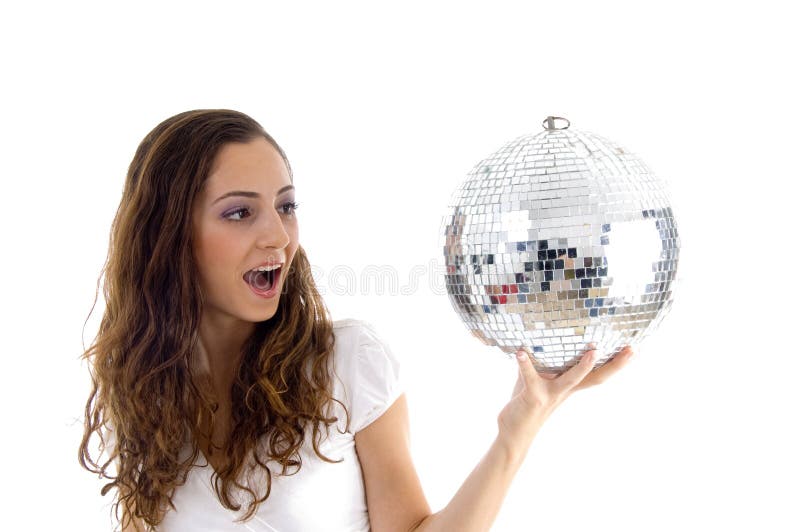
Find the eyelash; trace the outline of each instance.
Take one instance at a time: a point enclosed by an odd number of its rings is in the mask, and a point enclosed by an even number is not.
[[[247,211],[251,210],[247,207],[243,206],[235,209],[224,215],[224,218],[229,221],[238,222],[244,221],[244,219],[233,219],[229,217],[233,215]],[[293,215],[299,206],[299,204],[295,202],[287,202],[281,206],[282,210],[289,206],[291,208],[291,212],[285,212],[282,214]]]

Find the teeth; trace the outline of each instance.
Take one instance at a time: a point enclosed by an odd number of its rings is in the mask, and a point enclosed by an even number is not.
[[[281,266],[279,263],[278,265],[268,266],[264,266],[254,269],[254,271],[271,271],[276,269],[280,267]]]

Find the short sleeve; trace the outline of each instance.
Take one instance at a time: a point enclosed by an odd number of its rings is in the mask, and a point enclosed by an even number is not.
[[[387,344],[378,334],[372,325],[359,319],[360,327],[354,355],[356,368],[352,404],[352,413],[351,428],[353,435],[366,427],[382,415],[404,391],[400,370],[400,363]]]

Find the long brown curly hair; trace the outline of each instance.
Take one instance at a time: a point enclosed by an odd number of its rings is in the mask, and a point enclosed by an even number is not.
[[[81,357],[88,360],[93,384],[86,404],[84,433],[79,450],[80,465],[107,480],[100,493],[117,488],[112,511],[124,529],[132,518],[153,528],[162,521],[176,488],[183,484],[200,451],[195,435],[203,433],[204,421],[213,420],[217,406],[207,392],[210,384],[192,371],[193,355],[198,346],[203,300],[192,250],[191,209],[204,184],[221,145],[265,137],[281,155],[293,180],[288,158],[271,136],[252,118],[235,110],[188,110],[162,122],[143,138],[129,167],[122,198],[111,227],[108,256],[100,275],[106,307],[97,335]],[[240,366],[231,390],[231,431],[223,448],[224,466],[213,473],[216,494],[227,509],[240,510],[233,496],[234,487],[242,489],[250,498],[243,520],[251,518],[271,492],[271,475],[266,463],[273,459],[286,475],[296,473],[303,464],[299,453],[307,426],[313,426],[312,448],[321,459],[335,463],[320,453],[321,433],[338,420],[327,409],[335,401],[330,390],[334,337],[331,317],[314,283],[306,253],[299,245],[286,275],[284,290],[274,317],[255,324],[254,331],[243,346]],[[239,480],[249,456],[265,472],[267,481],[261,493]],[[97,461],[90,454],[90,440],[101,439]],[[189,442],[192,453],[181,452]],[[113,463],[117,474],[108,470]]]

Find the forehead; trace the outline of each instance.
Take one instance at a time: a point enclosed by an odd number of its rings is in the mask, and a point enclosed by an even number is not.
[[[276,190],[291,182],[287,167],[278,150],[264,138],[260,137],[245,143],[234,142],[223,145],[219,150],[212,164],[205,187],[207,194],[223,193],[233,188],[267,191]]]

